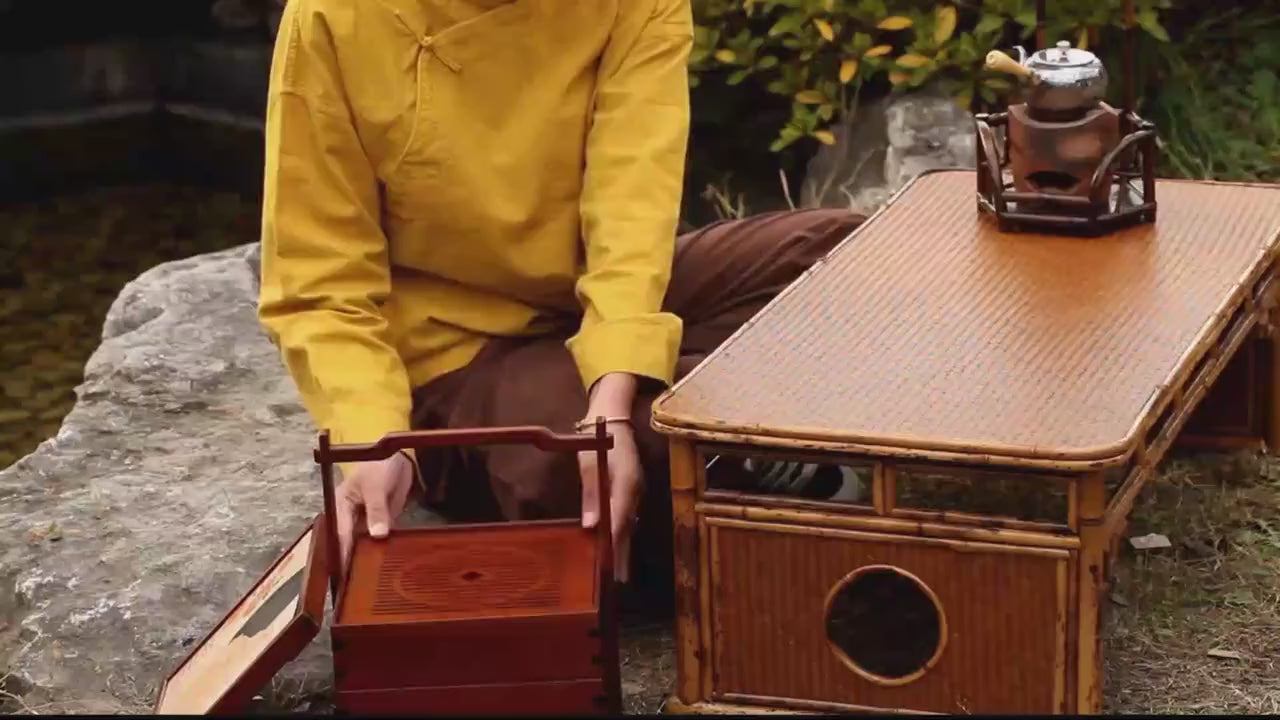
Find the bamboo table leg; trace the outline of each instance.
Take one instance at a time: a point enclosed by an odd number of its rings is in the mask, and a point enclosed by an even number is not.
[[[672,438],[669,447],[674,535],[674,572],[676,609],[677,677],[675,693],[680,704],[687,706],[706,700],[703,686],[704,664],[710,660],[704,656],[701,639],[702,611],[702,592],[699,531],[695,509],[698,479],[701,471],[698,454],[692,444]]]
[[[1100,714],[1102,704],[1101,681],[1100,604],[1105,583],[1105,557],[1109,543],[1104,520],[1106,501],[1103,473],[1092,473],[1080,479],[1075,486],[1078,494],[1077,507],[1081,548],[1079,552],[1077,594],[1079,611],[1078,615],[1076,653],[1077,662],[1076,671],[1076,714]]]
[[[1262,346],[1261,360],[1267,364],[1257,375],[1254,390],[1263,418],[1264,441],[1268,454],[1280,454],[1280,344],[1277,340],[1280,330],[1276,326],[1277,319],[1274,312],[1266,333],[1267,337],[1259,342]]]

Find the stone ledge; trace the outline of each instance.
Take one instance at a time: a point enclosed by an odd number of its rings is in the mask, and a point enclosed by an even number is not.
[[[0,475],[0,535],[13,540],[0,546],[0,672],[7,690],[42,712],[146,712],[161,681],[319,511],[318,475],[309,457],[315,434],[272,345],[258,327],[255,310],[256,276],[248,260],[258,248],[252,245],[157,266],[125,287],[107,315],[101,344],[88,363],[76,404],[57,434]],[[328,682],[327,643],[316,642],[276,678],[273,688],[294,698],[324,689]]]

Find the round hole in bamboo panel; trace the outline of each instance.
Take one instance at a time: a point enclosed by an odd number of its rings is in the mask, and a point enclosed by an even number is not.
[[[860,567],[836,584],[827,599],[825,617],[827,637],[833,651],[853,671],[868,681],[887,686],[904,685],[917,679],[937,663],[945,647],[946,629],[945,615],[934,592],[917,577],[902,569],[886,565]]]

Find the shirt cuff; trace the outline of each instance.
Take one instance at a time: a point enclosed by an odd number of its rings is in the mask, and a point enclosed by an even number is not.
[[[567,346],[577,365],[584,387],[589,389],[605,374],[623,372],[650,379],[665,386],[672,384],[682,335],[682,321],[670,312],[610,320],[584,325],[576,336],[567,341]]]
[[[334,407],[331,415],[331,442],[336,445],[373,444],[389,433],[406,431],[410,429],[408,414],[389,407],[363,405],[353,406]],[[348,476],[355,464],[351,463],[341,463],[338,467],[343,477]],[[405,452],[413,465],[415,479],[420,481],[417,463],[411,452]]]

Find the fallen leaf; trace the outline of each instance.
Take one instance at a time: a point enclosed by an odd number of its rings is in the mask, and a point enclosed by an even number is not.
[[[1171,547],[1171,544],[1167,537],[1161,534],[1153,533],[1147,535],[1129,538],[1129,541],[1132,547],[1137,550],[1151,550]]]
[[[63,536],[60,528],[56,522],[51,522],[46,532],[46,538],[51,542],[56,542],[62,539]]]
[[[1192,537],[1182,539],[1181,544],[1195,555],[1201,557],[1207,557],[1217,554],[1214,546]]]
[[[1214,648],[1208,651],[1207,655],[1212,657],[1224,659],[1230,659],[1242,661],[1246,659],[1241,653],[1234,651]]]

